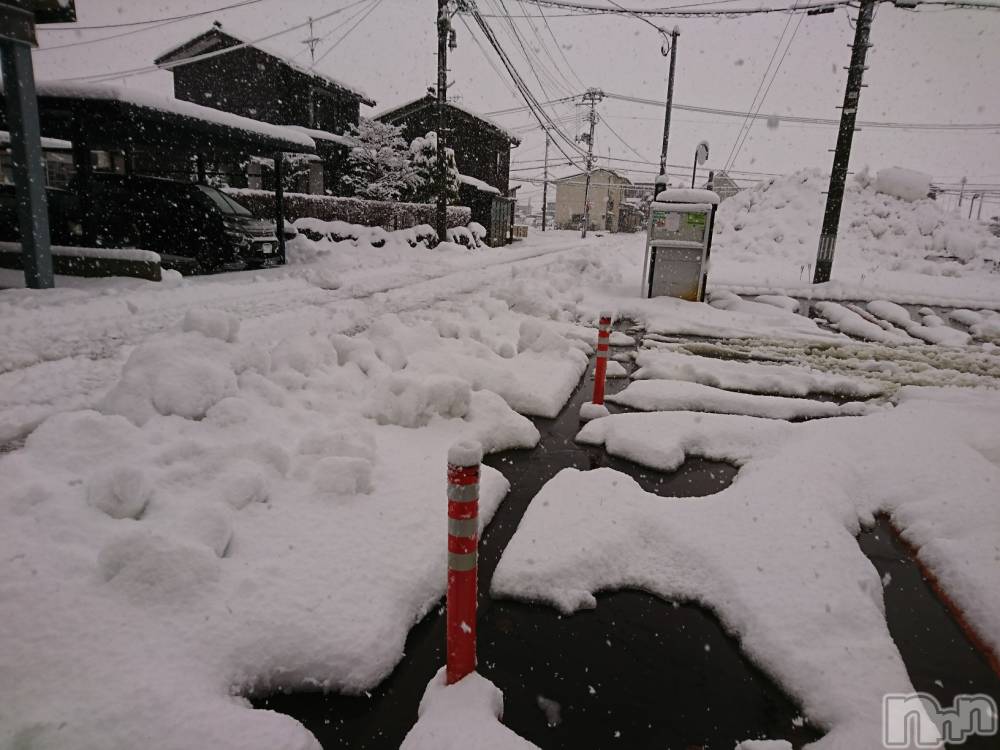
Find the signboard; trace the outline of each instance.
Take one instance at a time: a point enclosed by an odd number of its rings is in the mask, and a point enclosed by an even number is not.
[[[686,225],[689,227],[697,227],[704,228],[706,224],[706,213],[686,213]]]
[[[709,144],[705,141],[701,141],[696,148],[696,163],[699,165],[703,164],[707,161],[709,154]]]

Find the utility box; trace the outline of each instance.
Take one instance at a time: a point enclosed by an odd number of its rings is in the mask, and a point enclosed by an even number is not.
[[[643,275],[642,294],[644,298],[667,296],[693,301],[704,301],[715,212],[719,202],[719,196],[710,190],[698,189],[668,188],[657,193],[654,202],[650,204]]]

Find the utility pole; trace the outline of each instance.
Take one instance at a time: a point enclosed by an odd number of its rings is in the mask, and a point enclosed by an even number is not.
[[[861,0],[859,15],[856,23],[854,39],[841,118],[820,238],[813,283],[824,283],[830,279],[850,155],[856,121],[858,105],[867,53],[870,46],[869,39],[876,0]]]
[[[961,180],[961,186],[959,195],[958,200],[958,208],[961,208],[964,196],[965,187],[967,183],[967,179],[964,175]]]
[[[436,230],[440,241],[447,240],[447,173],[445,139],[445,131],[447,92],[447,60],[450,24],[449,0],[438,0],[437,31],[438,35],[437,78],[436,98],[437,102],[437,173],[438,185],[436,209]]]
[[[660,161],[660,175],[665,175],[667,167],[667,154],[669,139],[672,106],[676,59],[677,40],[680,33],[679,28],[675,26],[670,35],[669,55],[670,59],[668,79],[667,97],[665,107],[663,137]],[[668,52],[661,47],[661,51],[665,56]]]
[[[586,238],[589,222],[590,214],[589,195],[591,179],[591,174],[593,167],[593,155],[594,133],[597,120],[596,109],[597,103],[603,99],[603,92],[598,89],[590,88],[583,96],[583,103],[590,106],[588,115],[589,127],[589,132],[586,138],[588,145],[588,151],[586,159],[586,174],[584,198],[584,208],[583,223],[581,233],[581,239]]]
[[[974,193],[970,201],[970,206],[968,219],[971,220],[973,212],[976,199],[979,198],[981,202],[981,195],[978,193]]]
[[[544,162],[543,185],[542,227],[541,228],[542,232],[546,231],[547,225],[547,201],[548,179],[548,164],[550,137],[547,128],[545,131],[545,147]]]

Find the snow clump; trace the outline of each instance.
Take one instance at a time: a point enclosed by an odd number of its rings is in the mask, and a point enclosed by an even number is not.
[[[391,424],[412,428],[427,425],[433,417],[454,418],[465,417],[470,408],[471,388],[466,380],[444,375],[426,375],[416,376],[405,373],[394,373],[383,380],[367,408],[366,414],[382,425]]]

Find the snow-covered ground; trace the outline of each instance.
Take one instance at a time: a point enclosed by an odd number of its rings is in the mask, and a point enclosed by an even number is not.
[[[644,408],[731,410],[782,418],[797,399],[818,414],[866,413],[799,424],[742,416],[659,412],[597,419],[581,435],[618,454],[667,471],[691,453],[732,460],[743,467],[732,488],[703,501],[655,501],[615,472],[562,473],[542,491],[550,506],[532,504],[497,573],[496,591],[545,599],[567,610],[590,604],[598,589],[626,585],[703,602],[742,640],[744,650],[802,704],[811,721],[831,732],[820,746],[852,747],[877,714],[876,691],[910,687],[885,625],[879,581],[851,537],[876,511],[888,511],[989,645],[1000,647],[1000,596],[995,589],[1000,445],[996,440],[998,356],[992,340],[996,318],[977,297],[996,275],[954,277],[972,302],[954,321],[968,342],[946,347],[906,333],[912,343],[863,343],[795,312],[779,298],[749,302],[719,294],[713,306],[638,297],[643,238],[555,233],[508,248],[477,251],[335,244],[306,263],[265,271],[166,282],[77,281],[50,292],[0,291],[0,525],[5,564],[0,569],[0,748],[314,748],[313,737],[287,716],[251,709],[242,695],[253,689],[311,686],[358,692],[375,686],[402,656],[406,632],[444,590],[444,463],[449,444],[471,436],[489,451],[534,445],[539,434],[524,416],[557,414],[585,369],[599,311],[608,307],[651,333],[634,388],[657,391]],[[430,685],[410,747],[448,747],[442,714],[456,701],[486,722],[482,741],[525,747],[495,722],[500,706],[490,684],[475,680],[462,690]],[[506,479],[486,469],[482,497],[484,524],[504,497]],[[790,397],[831,393],[876,403],[845,406]],[[726,363],[697,354],[719,354],[757,361]],[[899,384],[970,386],[949,389],[903,388]],[[701,344],[679,337],[688,334],[720,340]],[[583,539],[594,555],[577,560]]]

